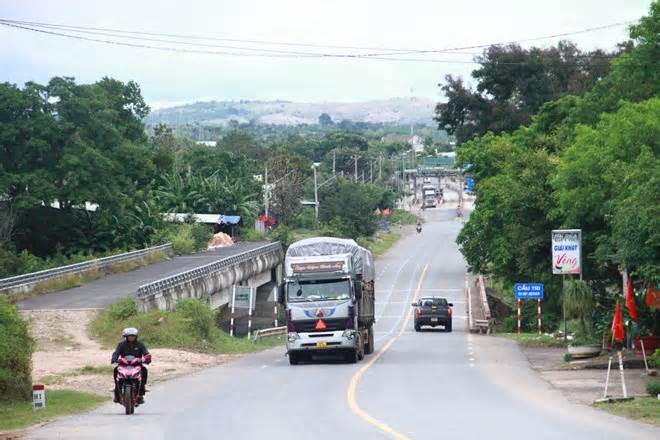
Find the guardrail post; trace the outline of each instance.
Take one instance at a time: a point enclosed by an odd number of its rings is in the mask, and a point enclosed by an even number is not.
[[[517,301],[517,333],[520,334],[521,332],[521,301],[519,298]]]

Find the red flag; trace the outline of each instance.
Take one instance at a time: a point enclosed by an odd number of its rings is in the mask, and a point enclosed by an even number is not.
[[[625,300],[625,305],[628,310],[630,318],[634,321],[638,321],[638,315],[636,306],[634,293],[632,279],[628,276],[627,282]]]
[[[624,328],[622,316],[621,306],[618,300],[617,301],[612,324],[611,328],[614,340],[618,342],[623,342],[624,338]]]

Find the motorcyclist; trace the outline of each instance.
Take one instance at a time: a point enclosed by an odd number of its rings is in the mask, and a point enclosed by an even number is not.
[[[143,364],[141,364],[141,376],[142,380],[138,402],[140,404],[144,403],[144,395],[148,376],[148,372],[144,364],[149,364],[151,361],[151,355],[143,343],[138,341],[138,329],[130,327],[124,329],[122,332],[123,341],[118,344],[112,356],[111,363],[117,363],[120,356],[125,357],[130,355],[139,358],[143,358]],[[116,366],[113,372],[114,386],[114,403],[119,402],[119,391],[117,387],[117,381],[118,367]]]
[[[422,229],[421,221],[418,221],[416,227],[417,232],[420,233]]]

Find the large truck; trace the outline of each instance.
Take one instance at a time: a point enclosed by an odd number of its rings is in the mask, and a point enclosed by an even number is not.
[[[437,205],[438,194],[435,186],[432,183],[428,182],[422,185],[422,194],[423,208],[432,207],[436,207]]]
[[[358,245],[354,240],[329,237],[319,237],[297,241],[289,246],[285,258],[284,300],[287,330],[287,352],[290,364],[295,365],[315,354],[333,352],[341,354],[348,362],[355,363],[374,351],[375,295],[374,285],[375,273],[373,256],[370,251]]]

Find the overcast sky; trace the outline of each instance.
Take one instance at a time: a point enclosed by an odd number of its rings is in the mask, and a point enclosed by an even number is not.
[[[523,39],[574,31],[639,18],[647,13],[651,0],[379,0],[375,1],[357,0],[111,0],[0,0],[0,18],[106,28],[229,38],[317,44],[425,49],[440,49]],[[352,101],[414,95],[436,99],[440,97],[437,84],[448,73],[468,76],[474,65],[449,63],[417,63],[371,60],[239,57],[167,52],[115,46],[42,34],[0,26],[0,80],[21,84],[29,80],[44,82],[56,75],[74,76],[79,82],[92,82],[105,75],[138,82],[147,101],[155,107],[204,99],[282,99],[298,101]],[[628,35],[625,26],[569,37],[583,49],[599,48],[611,49]],[[438,55],[434,58],[445,60],[470,60],[471,55]],[[549,39],[523,45],[549,46],[559,39]],[[323,49],[270,46],[276,49],[318,51]]]

